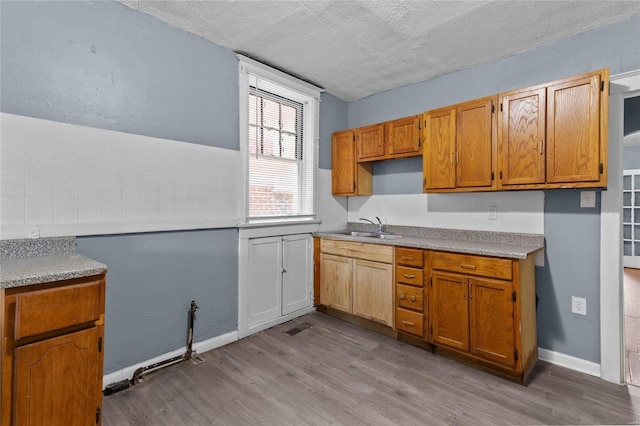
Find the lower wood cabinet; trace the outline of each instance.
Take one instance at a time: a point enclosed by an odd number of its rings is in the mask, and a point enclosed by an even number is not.
[[[321,305],[359,316],[388,326],[393,328],[393,247],[338,240],[322,239],[320,243],[320,272],[319,301]]]
[[[430,294],[430,341],[438,348],[450,350],[498,371],[511,378],[524,382],[537,360],[537,344],[535,302],[535,284],[533,258],[517,260],[440,252],[432,252]]]
[[[320,239],[319,272],[319,300],[321,305],[369,319],[393,327],[398,337],[421,347],[429,347],[436,353],[455,358],[524,384],[537,361],[536,302],[533,254],[524,259],[502,258],[401,247],[394,247],[325,239]]]
[[[428,315],[427,294],[424,287],[424,266],[428,264],[428,251],[410,248],[396,247],[395,252],[395,289],[396,327],[398,331],[421,339],[425,339],[425,329],[428,322]]]
[[[90,425],[101,424],[104,306],[105,275],[6,289],[0,293],[4,311],[2,332],[2,425]]]
[[[359,259],[353,259],[353,314],[365,318],[393,327],[393,265],[385,263],[368,261]]]

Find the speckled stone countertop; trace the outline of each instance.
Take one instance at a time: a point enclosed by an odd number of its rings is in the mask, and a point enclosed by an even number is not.
[[[345,235],[345,231],[375,232],[375,228],[368,224],[353,223],[349,222],[346,230],[341,230],[330,232],[319,232],[314,235],[318,237],[378,244],[472,254],[518,259],[525,259],[529,255],[544,248],[544,235],[538,234],[511,233],[501,232],[462,230],[385,225],[383,231],[395,235],[402,235],[402,238],[385,240],[375,238]]]
[[[75,237],[62,237],[58,238],[47,238],[16,240],[6,240],[0,241],[0,288],[18,287],[33,284],[85,277],[104,273],[107,269],[106,265],[75,253]]]

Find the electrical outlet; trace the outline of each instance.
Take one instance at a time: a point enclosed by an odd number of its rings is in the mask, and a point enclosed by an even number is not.
[[[572,313],[585,316],[587,315],[587,305],[586,298],[584,298],[572,296]]]
[[[580,207],[583,208],[595,208],[596,206],[596,192],[594,191],[581,191],[580,196]]]
[[[488,212],[489,212],[488,220],[497,220],[497,206],[489,206]]]
[[[35,239],[39,238],[40,236],[40,229],[38,228],[29,228],[28,231],[28,238]]]

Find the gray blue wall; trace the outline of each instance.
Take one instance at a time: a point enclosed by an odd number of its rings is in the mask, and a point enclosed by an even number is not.
[[[323,169],[331,169],[331,133],[338,130],[342,130],[347,128],[347,103],[327,93],[323,93],[321,97],[319,123],[319,133],[320,137],[319,146],[319,167]]]
[[[1,19],[1,45],[2,57],[1,108],[3,112],[106,129],[239,150],[239,126],[238,79],[237,64],[233,53],[198,37],[172,27],[150,16],[115,2],[84,2],[78,1],[46,2],[4,2],[0,3]]]
[[[201,341],[237,330],[237,284],[238,278],[237,229],[154,233],[87,237],[77,238],[77,252],[108,265],[106,293],[105,372],[112,372],[182,347],[186,344],[188,312],[192,299],[199,305],[194,328],[194,342]]]
[[[239,143],[237,60],[232,52],[115,2],[4,2],[0,3],[1,112],[237,150]],[[202,341],[237,329],[238,250],[236,229],[99,236],[78,238],[78,252],[107,264],[105,373],[110,373],[185,346],[187,313],[191,299],[200,305],[196,320],[195,341]],[[321,166],[330,169],[330,134],[346,127],[346,103],[323,93],[320,112]]]
[[[348,108],[349,128],[419,113],[427,110],[505,91],[529,86],[608,67],[612,75],[640,68],[640,16],[634,18],[499,60],[452,73],[427,81],[378,94],[350,103]],[[536,267],[537,292],[540,297],[538,309],[538,338],[540,347],[595,362],[600,362],[599,274],[600,210],[599,200],[595,209],[579,209],[579,191],[545,191],[545,233],[548,258],[544,267]],[[379,194],[407,191],[421,192],[421,169],[414,162],[403,160],[374,167],[374,193]],[[587,298],[588,315],[584,320],[571,314],[571,295]]]

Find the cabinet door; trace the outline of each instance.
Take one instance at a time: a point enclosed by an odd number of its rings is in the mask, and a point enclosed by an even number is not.
[[[423,186],[425,191],[431,189],[444,189],[455,188],[456,181],[455,170],[455,123],[456,119],[455,108],[447,108],[428,112],[424,114],[425,126],[425,131],[423,157],[423,167],[424,179]]]
[[[434,272],[432,276],[432,286],[429,298],[430,302],[430,319],[432,328],[432,343],[444,345],[464,351],[469,351],[469,320],[468,279],[457,275]]]
[[[98,326],[89,329],[22,346],[15,349],[15,381],[14,394],[15,410],[14,415],[15,425],[96,425],[96,411],[100,406],[101,367],[98,349],[98,339],[100,335]]]
[[[344,311],[350,313],[352,312],[352,259],[340,256],[337,256],[321,253],[320,290],[320,304]]]
[[[354,130],[348,130],[337,132],[332,135],[332,191],[334,195],[355,195],[356,191],[356,179],[355,134]]]
[[[354,259],[353,288],[353,314],[393,327],[393,266],[389,264]]]
[[[514,302],[512,298],[513,287],[511,282],[507,282],[484,279],[469,278],[471,286],[470,308],[471,320],[471,354],[511,366],[515,364],[514,352],[515,346],[514,319]]]
[[[356,137],[357,141],[357,161],[367,161],[379,157],[383,157],[385,154],[385,143],[384,124],[377,124],[358,128]]]
[[[492,187],[492,178],[494,150],[493,123],[493,97],[465,103],[457,106],[456,131],[456,161],[457,165],[456,182],[456,187]]]
[[[567,81],[548,87],[547,110],[547,183],[569,183],[598,181],[600,177],[600,105],[600,75],[593,75]]]
[[[419,126],[420,116],[413,116],[392,121],[387,124],[388,130],[388,154],[392,156],[394,155],[420,153],[420,137]]]
[[[282,315],[286,315],[301,309],[311,306],[311,297],[312,267],[313,263],[312,254],[312,237],[308,234],[301,235],[292,235],[283,237],[282,292]]]
[[[249,267],[248,298],[248,323],[250,327],[277,318],[281,315],[282,287],[282,237],[268,237],[264,238],[249,239],[249,256],[248,263]]]
[[[500,99],[501,111],[499,115],[498,137],[500,149],[499,159],[500,163],[500,180],[502,185],[514,185],[541,184],[545,182],[545,124],[546,92],[545,88],[531,90],[527,89],[503,95]]]

